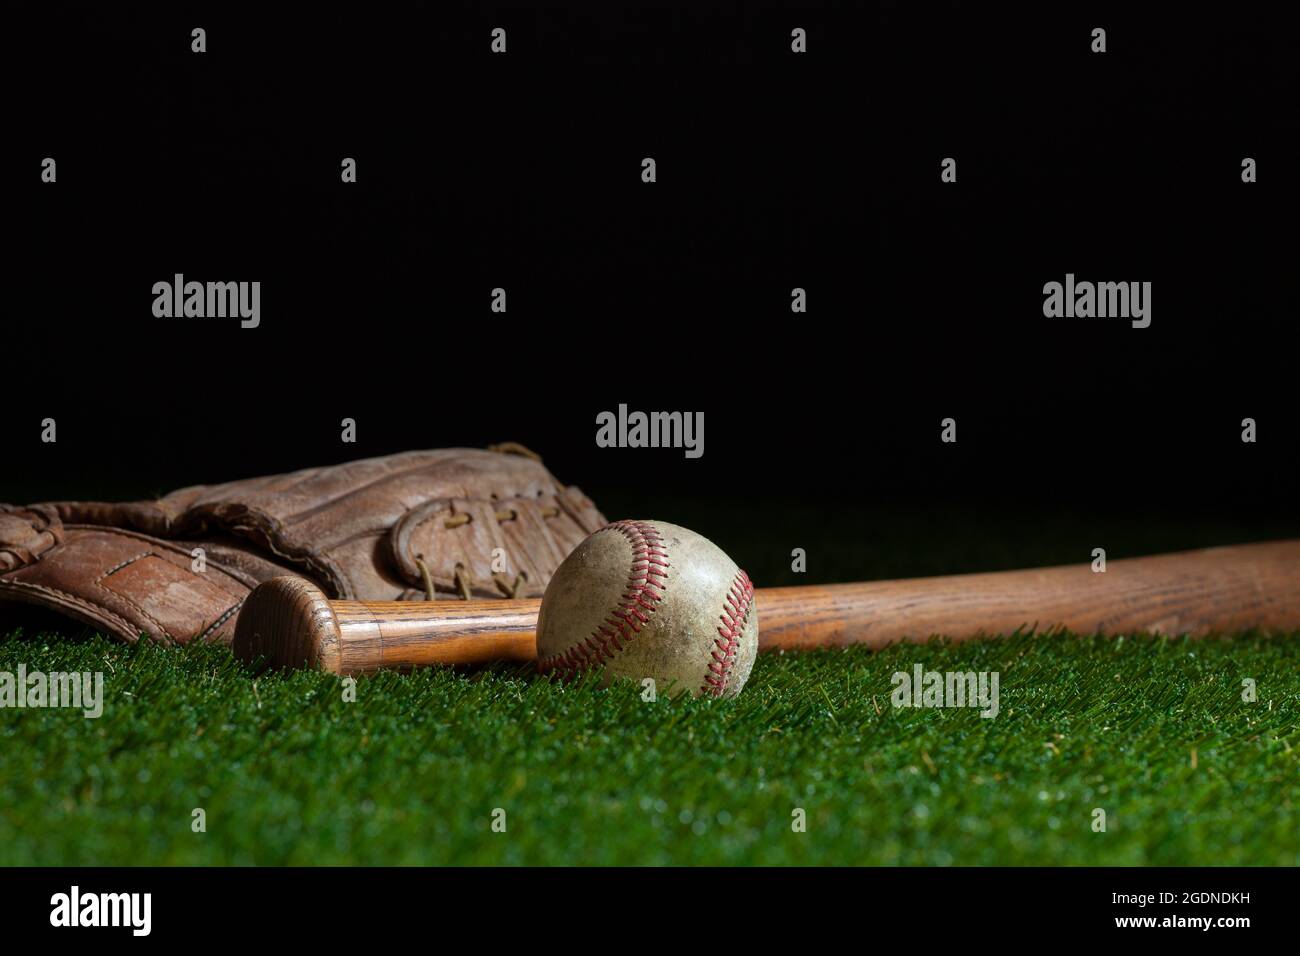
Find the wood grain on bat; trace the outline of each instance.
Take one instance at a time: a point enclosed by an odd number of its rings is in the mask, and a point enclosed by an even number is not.
[[[1105,572],[1093,572],[1090,563],[1041,569],[877,582],[759,590],[758,602],[762,649],[798,649],[861,643],[875,648],[902,640],[923,640],[938,633],[960,641],[983,634],[1007,633],[1022,627],[1062,626],[1083,633],[1122,633],[1140,631],[1201,636],[1212,631],[1233,631],[1251,628],[1286,630],[1300,627],[1300,540],[1113,561]]]
[[[1062,626],[1078,632],[1126,633],[1140,631],[1198,636],[1254,628],[1269,630],[1300,630],[1300,541],[1283,541],[1113,561],[1105,572],[1094,573],[1089,563],[1041,569],[875,582],[758,589],[757,596],[761,650],[795,650],[856,644],[874,647],[944,635],[956,640],[1014,631],[1018,628]],[[234,651],[242,659],[261,657],[274,666],[313,666],[339,673],[364,673],[382,668],[534,660],[538,600],[410,602],[329,601],[316,587],[300,578],[279,578],[258,587],[249,598],[237,624]]]

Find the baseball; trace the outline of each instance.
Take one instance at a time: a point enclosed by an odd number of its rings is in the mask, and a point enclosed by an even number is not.
[[[758,644],[758,626],[753,587],[745,573],[715,544],[693,531],[665,522],[624,520],[610,524],[586,538],[558,567],[544,594],[536,631],[540,671],[567,674],[600,667],[605,684],[616,678],[653,679],[657,692],[703,696],[734,696],[741,691],[751,671]]]

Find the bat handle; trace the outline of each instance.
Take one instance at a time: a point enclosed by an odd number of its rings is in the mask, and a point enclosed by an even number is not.
[[[259,658],[274,668],[310,667],[338,674],[356,674],[391,668],[402,669],[434,664],[535,660],[535,629],[540,600],[493,600],[426,602],[368,602],[332,600],[308,579],[287,576],[271,579],[255,588],[240,610],[232,646],[235,657],[249,662]]]

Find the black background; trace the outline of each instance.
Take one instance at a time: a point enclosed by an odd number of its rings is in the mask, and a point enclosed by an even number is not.
[[[553,5],[414,3],[278,11],[263,6],[41,6],[10,19],[9,254],[0,501],[148,497],[174,488],[417,448],[523,441],[612,516],[661,517],[715,530],[758,521],[779,554],[830,527],[842,553],[822,576],[979,569],[1073,556],[1112,540],[1132,551],[1297,534],[1295,376],[1296,88],[1291,34],[1261,11],[1180,11],[1139,20],[1123,4],[998,11],[967,3]],[[261,280],[262,324],[153,318],[151,285],[178,272],[196,280]],[[705,412],[705,457],[694,462],[675,449],[598,450],[594,416],[623,402],[633,409]],[[1152,281],[1153,325],[1042,317],[1042,286],[1070,272],[1090,281]],[[908,555],[887,568],[862,558],[872,538]],[[490,29],[507,28],[509,54],[490,54]],[[790,53],[792,27],[807,28],[809,53]],[[342,157],[358,160],[358,184],[339,182]],[[58,184],[38,180],[43,157],[58,159]],[[792,287],[808,290],[808,314],[790,313]],[[1108,53],[1090,53],[1092,27],[1108,29]],[[1240,182],[1242,157],[1259,161],[1259,183]],[[958,420],[958,444],[939,442],[943,417]],[[941,184],[939,162],[957,158],[958,183]],[[207,29],[208,53],[190,53],[192,27]],[[1259,443],[1240,442],[1242,418],[1258,420]],[[488,310],[495,286],[508,290],[508,314]],[[44,417],[58,420],[58,444],[39,441]],[[640,182],[644,156],[658,160],[658,183]],[[339,441],[343,417],[357,419],[357,444]]]
[[[1284,868],[917,868],[845,869],[621,869],[617,874],[619,892],[610,900],[608,878],[599,886],[582,870],[464,869],[452,874],[396,868],[297,868],[293,870],[246,868],[53,868],[0,871],[6,891],[0,898],[7,939],[136,945],[192,943],[198,933],[207,945],[246,945],[250,938],[292,941],[296,946],[372,944],[385,933],[402,933],[434,943],[467,934],[502,949],[528,949],[544,939],[582,951],[629,939],[666,947],[674,937],[710,942],[719,936],[720,904],[706,902],[720,881],[727,885],[727,948],[746,952],[770,947],[774,933],[792,936],[810,950],[826,939],[857,938],[866,946],[897,939],[922,952],[954,940],[977,950],[988,941],[1038,942],[1055,947],[1060,939],[1168,939],[1175,952],[1231,950],[1236,942],[1289,939],[1295,871]],[[151,892],[151,936],[137,939],[125,928],[51,928],[52,895],[67,894],[75,883],[81,893]],[[1116,927],[1115,919],[1124,918],[1249,918],[1249,927],[1173,928]],[[1115,894],[1130,896],[1174,893],[1176,906],[1117,904]],[[1221,892],[1223,903],[1183,903],[1184,894]],[[697,885],[689,897],[707,900],[680,905],[673,896]],[[1227,903],[1229,893],[1248,895],[1248,900]],[[582,912],[563,918],[560,914],[577,906]]]

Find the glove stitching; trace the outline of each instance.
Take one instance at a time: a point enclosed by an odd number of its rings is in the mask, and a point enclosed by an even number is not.
[[[203,630],[200,634],[196,635],[195,640],[202,641],[207,641],[211,635],[229,620],[242,606],[245,601],[241,599],[228,609],[213,622],[213,624]]]
[[[178,644],[182,642],[166,628],[158,619],[132,598],[107,586],[103,582],[114,574],[126,567],[144,558],[153,556],[166,561],[153,547],[123,561],[101,574],[93,583],[104,592],[134,608],[140,615],[156,627],[164,642],[170,644]],[[230,617],[244,603],[241,598],[212,625],[196,636],[201,639],[205,638]]]
[[[136,641],[141,633],[133,623],[101,605],[93,603],[74,594],[52,587],[21,582],[0,582],[0,593],[23,594],[27,592],[39,592],[54,597],[83,610],[93,619],[98,622],[106,618],[112,621],[123,635],[135,635],[127,640]]]
[[[130,597],[108,587],[102,583],[105,579],[117,571],[143,558],[154,555],[153,550],[147,550],[109,570],[96,579],[93,584],[113,597],[124,602],[135,609],[140,615],[153,624],[158,630],[166,643],[179,643],[174,636],[156,618]]]

